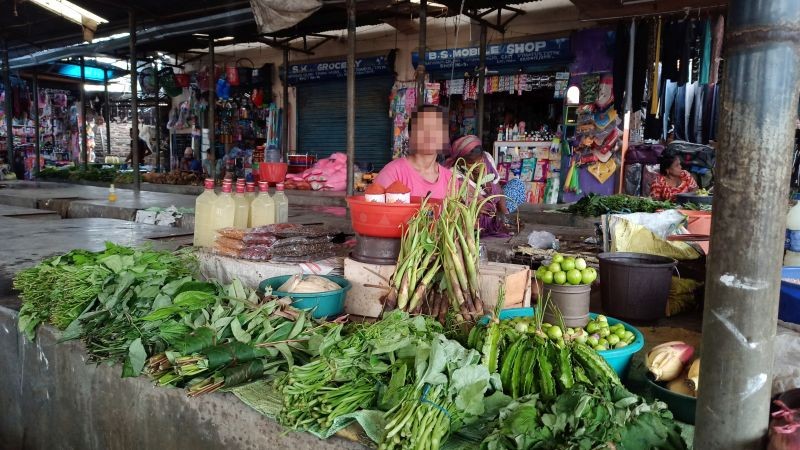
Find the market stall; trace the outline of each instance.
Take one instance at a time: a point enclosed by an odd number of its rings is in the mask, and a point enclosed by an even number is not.
[[[558,289],[589,287],[596,276],[582,259],[553,255],[548,274],[536,272],[542,283],[537,307],[529,309],[531,272],[495,271],[480,261],[480,235],[475,226],[482,201],[463,185],[453,183],[442,202],[429,202],[398,193],[351,198],[361,203],[353,218],[358,237],[374,247],[383,228],[384,250],[393,248],[385,239],[397,240],[395,254],[382,254],[388,265],[357,261],[375,255],[358,242],[350,259],[360,263],[343,276],[308,274],[316,270],[310,262],[279,274],[277,261],[317,261],[336,249],[335,229],[279,223],[249,228],[245,219],[219,229],[210,251],[171,253],[109,245],[103,252],[73,251],[21,272],[14,280],[23,300],[18,325],[26,340],[42,339],[48,334],[36,329],[44,323],[62,330],[62,340],[82,340],[90,361],[115,363],[123,377],[147,376],[157,386],[183,388],[192,400],[224,389],[285,427],[326,439],[350,426],[379,448],[473,448],[480,445],[514,449],[514,439],[545,439],[567,446],[577,443],[575,434],[556,425],[539,412],[574,415],[568,404],[584,397],[593,411],[613,411],[612,416],[575,415],[574,421],[587,431],[579,439],[631,445],[644,439],[649,448],[687,448],[680,427],[663,403],[654,403],[624,388],[633,355],[646,345],[638,329],[614,318],[589,313],[589,303],[577,311],[563,302]],[[366,299],[381,307],[369,321],[341,314],[351,303],[363,305]],[[376,289],[350,296],[356,285]],[[378,276],[375,286],[363,280],[367,272]],[[384,214],[384,221],[371,221],[361,215]],[[509,425],[527,416],[525,428]],[[391,219],[390,208],[405,212]],[[482,172],[480,163],[468,170]]]

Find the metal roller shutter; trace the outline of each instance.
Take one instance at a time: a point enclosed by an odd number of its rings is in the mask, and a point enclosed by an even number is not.
[[[346,82],[341,80],[298,84],[297,88],[298,142],[297,152],[317,155],[321,158],[336,152],[346,152]],[[389,97],[394,77],[375,76],[356,79],[356,135],[355,162],[366,169],[371,165],[374,170],[378,170],[391,160],[391,120],[388,116],[389,108]]]

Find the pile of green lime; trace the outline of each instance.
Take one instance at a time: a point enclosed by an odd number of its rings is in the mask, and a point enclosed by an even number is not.
[[[570,285],[591,285],[597,278],[597,272],[593,267],[588,267],[584,258],[566,257],[557,253],[553,256],[550,265],[543,265],[538,268],[536,272],[536,279],[545,284]]]
[[[595,319],[590,321],[585,328],[567,329],[566,334],[567,338],[573,340],[586,344],[599,351],[622,348],[627,346],[634,342],[635,336],[633,332],[626,330],[624,325],[621,322],[614,325],[609,325],[606,316],[602,315],[598,315]]]

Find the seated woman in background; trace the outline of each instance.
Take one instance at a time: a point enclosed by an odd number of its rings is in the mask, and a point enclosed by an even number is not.
[[[684,193],[688,193],[698,190],[698,185],[690,173],[682,169],[680,158],[675,153],[665,150],[661,155],[659,159],[660,169],[659,167],[660,174],[651,184],[651,189],[650,196],[656,200],[669,201],[675,201],[678,194]]]
[[[455,176],[461,179],[465,178],[462,172],[464,168],[457,165],[459,160],[463,159],[462,165],[470,166],[476,163],[482,163],[486,166],[485,174],[494,177],[484,185],[482,195],[486,197],[500,195],[488,203],[481,212],[479,224],[483,235],[508,235],[508,230],[506,224],[509,212],[506,203],[506,198],[499,182],[499,176],[493,158],[482,149],[480,139],[474,135],[466,135],[455,140],[451,145],[450,153],[444,164],[447,168],[452,168]],[[476,180],[468,180],[472,187],[476,186]],[[477,176],[476,172],[473,176]]]
[[[409,153],[406,157],[396,159],[385,166],[374,180],[385,188],[396,181],[400,181],[411,190],[411,195],[415,197],[424,197],[430,192],[432,199],[442,199],[447,195],[449,183],[452,175],[450,170],[444,167],[437,162],[438,155],[444,152],[448,144],[448,125],[445,114],[437,106],[424,106],[412,113],[409,122]]]

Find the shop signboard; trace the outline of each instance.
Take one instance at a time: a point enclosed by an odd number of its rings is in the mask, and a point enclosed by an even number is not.
[[[290,84],[306,82],[345,79],[347,75],[347,64],[346,60],[298,64],[290,64],[288,77]],[[358,77],[362,76],[383,75],[391,74],[395,68],[390,66],[390,58],[386,56],[378,56],[374,57],[357,58],[355,62],[355,75]]]
[[[572,59],[570,37],[553,39],[488,45],[486,51],[486,64],[489,69],[510,65],[537,65],[568,61]],[[472,47],[431,51],[427,53],[426,69],[428,72],[454,69],[461,69],[474,70],[479,64],[479,47]],[[419,52],[412,52],[412,63],[415,68],[419,61]]]

